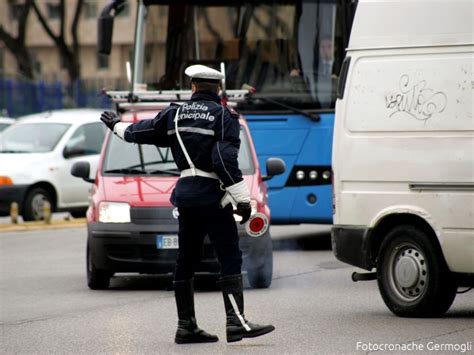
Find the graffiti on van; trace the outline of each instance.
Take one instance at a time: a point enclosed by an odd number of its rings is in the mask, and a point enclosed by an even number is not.
[[[445,111],[447,104],[447,97],[446,93],[428,88],[426,80],[421,80],[417,82],[413,83],[408,74],[403,74],[399,80],[399,92],[387,95],[385,97],[386,108],[390,111],[389,118],[397,114],[405,114],[418,120],[426,122],[436,114]]]

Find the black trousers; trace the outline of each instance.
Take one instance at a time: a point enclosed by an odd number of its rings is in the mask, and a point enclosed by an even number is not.
[[[186,208],[182,207],[178,207],[179,215],[179,250],[176,264],[175,281],[190,279],[194,276],[195,267],[199,264],[202,256],[202,247],[205,236],[209,235],[210,240],[216,252],[221,268],[221,276],[233,275],[241,273],[242,260],[242,255],[239,245],[239,238],[236,223],[234,219],[232,206],[229,204],[224,210],[219,206],[193,207]]]

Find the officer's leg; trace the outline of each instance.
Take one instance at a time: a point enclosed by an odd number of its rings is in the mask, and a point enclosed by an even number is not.
[[[206,213],[207,225],[209,237],[216,251],[221,268],[221,277],[232,275],[241,274],[242,258],[242,254],[239,245],[239,238],[237,228],[233,214],[232,206],[230,204],[225,208],[223,209],[219,207],[208,208]]]
[[[214,335],[209,334],[197,326],[194,307],[194,269],[196,264],[199,263],[201,257],[202,243],[206,232],[199,218],[197,209],[185,209],[179,208],[179,251],[176,266],[174,286],[178,317],[178,327],[175,338],[175,342],[179,344],[190,343],[199,343],[214,342],[218,341],[218,337]]]
[[[244,314],[244,306],[243,287],[241,271],[242,258],[239,246],[239,238],[231,206],[230,205],[223,209],[217,208],[213,211],[214,215],[209,218],[209,235],[217,254],[221,267],[221,277],[219,281],[223,294],[225,308],[227,317],[226,320],[226,333],[228,342],[233,342],[241,340],[245,338],[255,337],[269,333],[275,329],[272,325],[262,325],[254,324],[246,320]]]
[[[199,210],[195,208],[179,208],[179,230],[178,234],[179,244],[178,256],[176,262],[175,281],[185,280],[193,278],[195,266],[200,262],[201,258],[202,246],[206,231],[205,227],[199,217]]]

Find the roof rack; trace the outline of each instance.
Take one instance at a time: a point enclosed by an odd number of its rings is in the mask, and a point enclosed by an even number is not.
[[[186,101],[190,99],[192,94],[192,90],[162,90],[160,91],[135,91],[133,94],[128,91],[106,91],[105,94],[115,103],[141,103],[180,101]],[[251,91],[243,89],[241,90],[227,90],[226,93],[228,100],[236,102],[245,100],[245,96]]]
[[[164,109],[170,105],[172,101],[149,101],[147,102],[131,102],[133,103],[125,102],[117,102],[117,107],[120,112],[132,112],[151,111],[160,110]],[[227,106],[235,108],[237,105],[237,103],[233,101],[228,101]]]

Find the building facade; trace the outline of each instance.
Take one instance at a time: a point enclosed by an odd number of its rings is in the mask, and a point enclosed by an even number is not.
[[[118,82],[126,82],[126,69],[124,63],[131,59],[135,21],[136,1],[129,1],[126,8],[115,20],[112,52],[112,56],[99,56],[96,49],[97,43],[97,19],[102,9],[109,0],[84,0],[77,32],[80,46],[80,54],[81,80],[86,81],[94,81],[103,86],[114,85]],[[68,82],[69,78],[59,51],[42,26],[33,8],[31,8],[26,29],[26,45],[31,55],[36,80]],[[0,23],[7,32],[15,36],[18,29],[18,13],[25,0],[1,0],[0,5]],[[60,17],[59,0],[35,0],[39,8],[55,35],[59,34],[61,21]],[[19,74],[15,58],[0,40],[0,76],[6,77],[19,78]],[[65,21],[64,25],[66,41],[68,45],[72,44],[70,28],[72,24],[76,9],[76,0],[67,0],[65,4]]]

